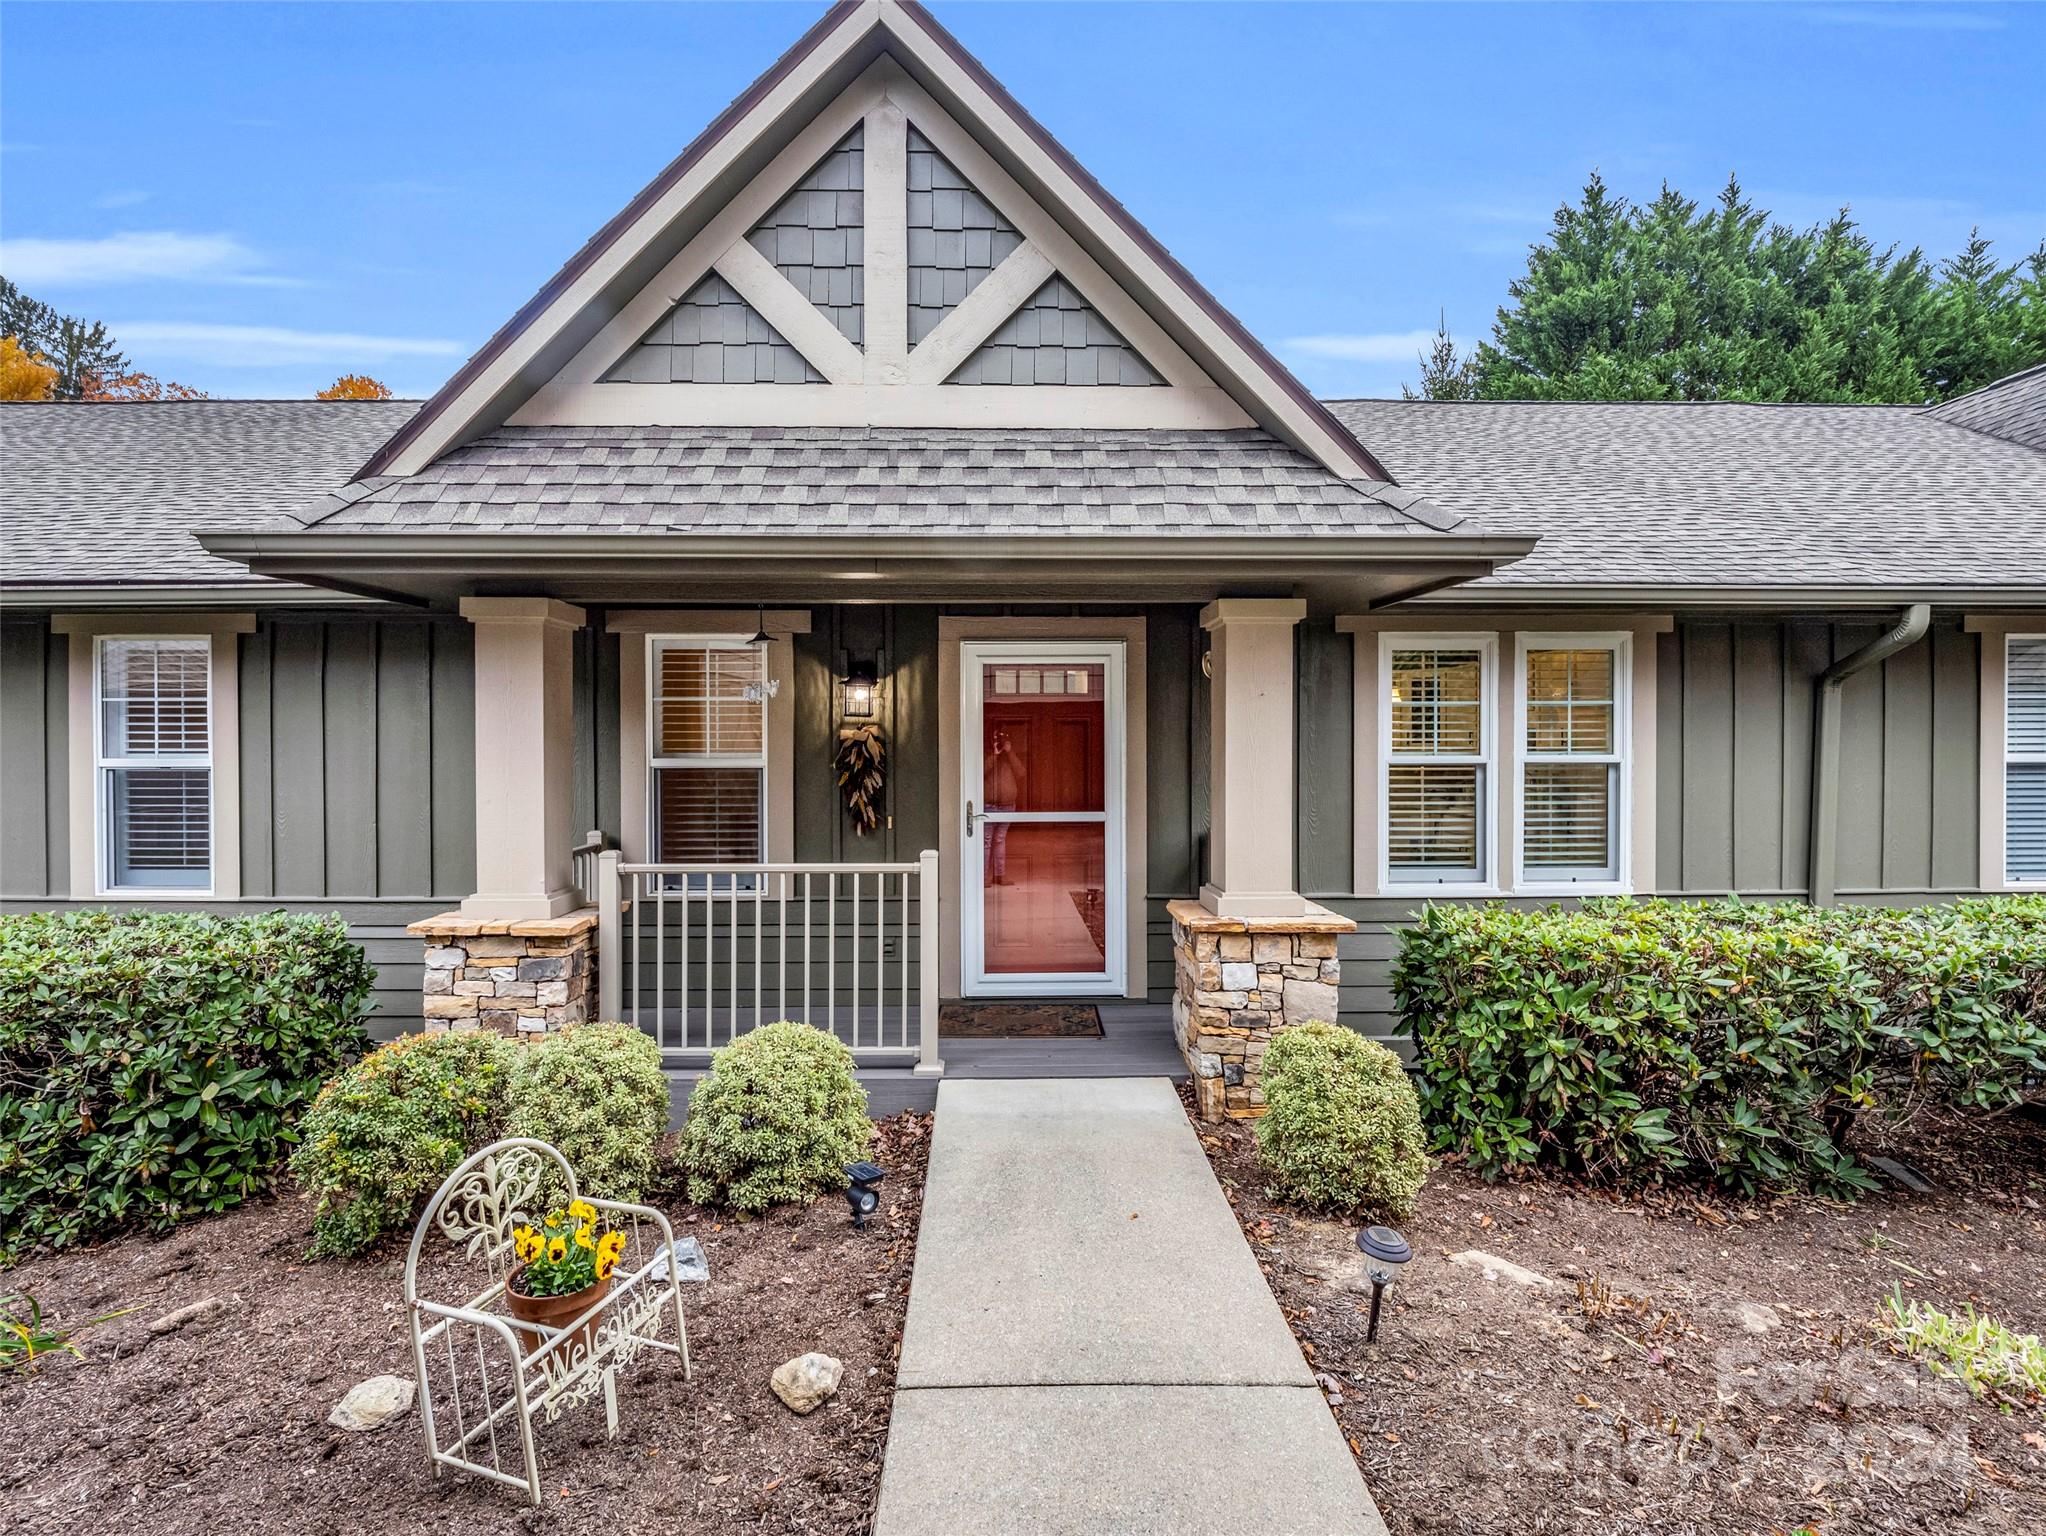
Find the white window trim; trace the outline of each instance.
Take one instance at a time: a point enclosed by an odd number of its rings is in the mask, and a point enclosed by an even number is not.
[[[1402,631],[1380,633],[1374,687],[1377,703],[1377,887],[1381,893],[1424,897],[1493,896],[1504,894],[1500,885],[1499,793],[1502,743],[1498,729],[1499,635],[1495,632]],[[1477,649],[1481,656],[1481,728],[1485,752],[1479,756],[1431,759],[1447,764],[1482,763],[1481,827],[1483,874],[1478,881],[1438,882],[1392,879],[1389,860],[1390,818],[1384,811],[1389,802],[1390,772],[1396,758],[1391,749],[1391,656],[1396,649],[1425,650]],[[1431,760],[1407,757],[1400,762]]]
[[[775,819],[771,802],[771,765],[773,757],[772,698],[761,698],[761,747],[758,753],[707,753],[682,757],[664,756],[657,751],[659,720],[659,653],[665,648],[741,651],[765,650],[743,637],[729,633],[647,633],[644,642],[645,695],[644,700],[645,823],[642,833],[650,857],[659,852],[659,805],[655,785],[661,768],[696,769],[741,768],[758,770],[761,776],[758,862],[769,862]],[[769,656],[760,657],[763,682],[776,675]]]
[[[219,859],[217,832],[218,793],[214,778],[212,745],[216,690],[210,638],[192,635],[127,633],[93,636],[93,791],[95,822],[95,882],[98,895],[116,898],[149,899],[164,895],[188,899],[211,899],[217,878]],[[165,754],[140,758],[107,756],[105,738],[105,662],[108,643],[167,643],[191,646],[197,641],[206,647],[205,708],[208,747],[204,753]],[[122,886],[115,883],[116,850],[113,837],[113,776],[120,770],[176,770],[204,769],[207,775],[207,883],[203,886]]]
[[[724,639],[749,636],[764,627],[768,634],[767,677],[780,680],[779,692],[768,703],[768,795],[765,808],[768,862],[793,862],[795,637],[812,632],[810,609],[748,608],[740,609],[618,609],[605,614],[605,632],[619,636],[619,829],[622,855],[627,862],[647,862],[654,852],[646,837],[651,827],[648,710],[649,636],[706,635]]]
[[[1508,856],[1508,883],[1513,895],[1582,896],[1629,894],[1632,890],[1633,742],[1632,724],[1633,638],[1631,632],[1515,632],[1510,743],[1514,833]],[[1527,703],[1526,670],[1529,651],[1552,649],[1611,649],[1614,653],[1615,754],[1611,756],[1540,754],[1537,762],[1578,761],[1616,763],[1616,803],[1611,816],[1617,852],[1617,879],[1577,881],[1523,878],[1526,769],[1530,759],[1526,746]]]
[[[69,895],[76,901],[103,900],[168,905],[239,900],[241,893],[239,680],[239,636],[256,631],[253,613],[101,613],[54,615],[50,632],[68,636],[67,784],[69,800]],[[167,887],[113,888],[105,878],[111,869],[102,817],[98,667],[100,639],[189,639],[210,638],[208,678],[211,884],[207,889]]]
[[[2046,641],[2046,630],[2013,630],[2002,634],[1996,690],[1999,702],[1994,739],[1984,745],[1993,747],[1996,784],[1994,797],[1995,815],[1994,871],[2000,878],[1992,888],[2016,892],[2046,891],[2046,880],[2013,880],[2010,873],[2008,802],[2008,769],[2012,763],[2046,763],[2046,754],[2013,754],[2009,744],[2009,659],[2014,642]]]

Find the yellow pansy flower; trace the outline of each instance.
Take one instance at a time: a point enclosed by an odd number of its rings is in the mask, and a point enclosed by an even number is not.
[[[608,1280],[615,1266],[615,1257],[607,1253],[600,1253],[597,1259],[595,1269],[596,1277],[599,1281]]]
[[[586,1249],[594,1250],[596,1246],[593,1226],[587,1222],[575,1232],[574,1240],[577,1245]]]
[[[560,1264],[566,1256],[567,1244],[563,1238],[556,1236],[549,1241],[547,1251],[547,1257],[550,1263]]]
[[[586,1201],[579,1198],[569,1204],[567,1213],[571,1219],[579,1223],[588,1224],[594,1221],[596,1216],[596,1209]]]

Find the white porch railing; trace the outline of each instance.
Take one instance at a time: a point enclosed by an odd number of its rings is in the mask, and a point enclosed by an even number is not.
[[[859,1061],[910,1064],[918,1073],[942,1073],[938,1050],[938,854],[926,850],[915,863],[699,865],[624,863],[616,850],[595,856],[599,1017],[633,1024],[682,1062],[701,1057],[764,1023],[788,1018],[824,1029],[846,1041]]]

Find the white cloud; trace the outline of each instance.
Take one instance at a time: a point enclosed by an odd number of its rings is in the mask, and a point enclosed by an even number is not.
[[[264,272],[262,257],[232,234],[195,234],[172,231],[129,231],[92,239],[19,238],[0,241],[0,271],[28,290],[145,282],[189,282],[291,286],[295,280]]]
[[[1280,352],[1303,357],[1334,359],[1353,362],[1388,362],[1409,363],[1429,351],[1436,333],[1428,329],[1405,332],[1313,335],[1289,338],[1280,343]]]
[[[449,339],[381,336],[343,332],[310,331],[283,327],[183,322],[121,322],[108,327],[130,355],[171,358],[227,368],[316,363],[364,364],[394,359],[458,357],[466,354],[464,343]]]
[[[106,193],[94,199],[94,207],[104,210],[115,210],[133,207],[150,200],[152,193],[137,189],[117,189]]]

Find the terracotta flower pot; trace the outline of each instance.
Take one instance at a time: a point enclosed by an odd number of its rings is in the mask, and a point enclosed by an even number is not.
[[[510,1312],[519,1321],[559,1329],[608,1295],[613,1281],[608,1276],[577,1292],[548,1296],[529,1296],[519,1290],[526,1270],[522,1264],[508,1278],[505,1294]],[[514,1332],[520,1335],[528,1353],[536,1352],[552,1337],[538,1328],[521,1327],[514,1323]],[[579,1347],[586,1352],[594,1347],[595,1319],[575,1331],[574,1341],[563,1348],[571,1353]]]

